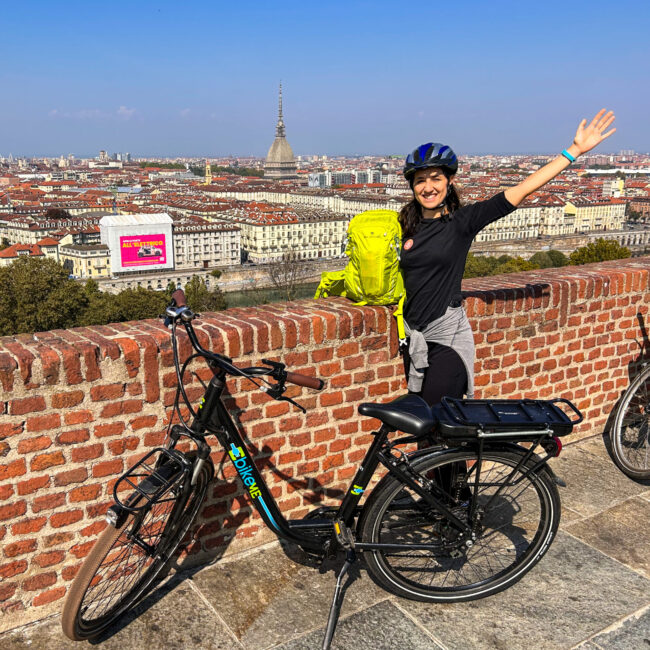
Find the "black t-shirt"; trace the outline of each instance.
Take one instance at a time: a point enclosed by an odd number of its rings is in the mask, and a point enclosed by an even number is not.
[[[508,214],[516,209],[501,192],[490,199],[465,206],[449,215],[434,219],[423,219],[417,233],[403,239],[400,262],[406,291],[404,317],[411,328],[421,330],[429,323],[443,315],[452,301],[462,299],[461,283],[467,256],[472,242],[478,232],[490,223]]]

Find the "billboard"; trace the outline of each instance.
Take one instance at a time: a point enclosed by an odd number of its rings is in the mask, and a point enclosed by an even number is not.
[[[167,213],[144,214],[106,215],[100,221],[100,232],[101,242],[109,247],[111,270],[112,274],[135,272],[136,273],[145,273],[174,268],[173,233],[173,221]]]
[[[119,241],[120,259],[122,268],[129,268],[142,267],[154,265],[166,264],[166,237],[164,233],[153,234],[126,236],[120,236]]]

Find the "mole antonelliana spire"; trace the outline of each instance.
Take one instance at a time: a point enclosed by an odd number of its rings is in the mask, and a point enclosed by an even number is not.
[[[276,128],[276,137],[269,150],[266,158],[264,175],[268,178],[281,179],[297,178],[296,166],[292,149],[286,138],[286,134],[285,125],[283,120],[282,85],[280,82],[279,91],[278,120]]]

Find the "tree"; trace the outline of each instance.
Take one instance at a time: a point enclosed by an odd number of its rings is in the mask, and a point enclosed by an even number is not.
[[[142,287],[138,287],[134,289],[127,289],[114,296],[116,300],[116,313],[118,322],[134,320],[140,320],[148,318],[158,318],[164,311],[168,303],[168,297],[165,291],[156,291],[152,289],[146,289]]]
[[[304,260],[299,259],[298,253],[294,251],[286,251],[281,258],[269,264],[268,269],[268,275],[274,287],[281,291],[288,301],[295,300],[298,286],[305,281],[311,270],[309,264]]]
[[[465,278],[481,277],[490,275],[492,270],[496,265],[496,259],[492,257],[482,256],[476,256],[472,253],[469,253],[467,257],[465,268],[463,276]]]
[[[626,247],[624,247],[614,240],[607,240],[603,238],[599,238],[596,242],[590,242],[587,246],[576,249],[569,257],[571,264],[579,265],[596,262],[627,258],[631,256],[630,250]]]
[[[511,258],[497,265],[492,271],[491,275],[496,275],[517,272],[533,270],[539,267],[535,264],[520,257],[514,257],[516,258]]]
[[[214,270],[210,271],[210,275],[216,279],[219,279],[222,275],[222,271],[218,269],[212,269]]]
[[[537,268],[550,268],[554,266],[552,259],[546,251],[541,251],[536,253],[529,258],[529,261],[537,266]]]
[[[21,257],[8,266],[0,268],[0,335],[8,335],[72,327],[77,324],[79,314],[84,312],[89,301],[82,286],[69,279],[67,271],[51,258]]]
[[[187,304],[191,309],[199,312],[212,311],[220,311],[226,309],[226,300],[221,290],[217,288],[213,291],[209,290],[204,280],[194,274],[191,279],[185,286],[185,293]]]
[[[566,255],[560,251],[554,249],[550,249],[547,253],[549,257],[553,263],[553,267],[560,267],[564,266],[569,265],[569,260]]]
[[[4,237],[1,239],[0,246],[0,250],[3,250],[7,248],[11,245],[9,241],[6,237]]]
[[[59,208],[48,208],[45,214],[45,219],[55,220],[60,219],[67,219],[71,217],[70,213],[67,210]]]

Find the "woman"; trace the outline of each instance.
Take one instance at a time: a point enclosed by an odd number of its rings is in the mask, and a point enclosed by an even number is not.
[[[409,392],[420,393],[430,406],[437,403],[446,395],[452,397],[473,396],[474,341],[470,326],[462,305],[461,282],[467,255],[472,242],[477,233],[490,223],[512,212],[524,199],[561,173],[580,155],[589,151],[617,130],[606,131],[615,119],[613,112],[602,109],[587,126],[586,119],[580,123],[572,145],[552,161],[532,174],[521,183],[485,201],[462,207],[453,180],[458,167],[457,159],[450,147],[436,143],[423,144],[407,156],[403,174],[412,187],[413,200],[400,211],[403,240],[400,262],[406,290],[404,313],[406,331],[410,339],[404,362]]]

